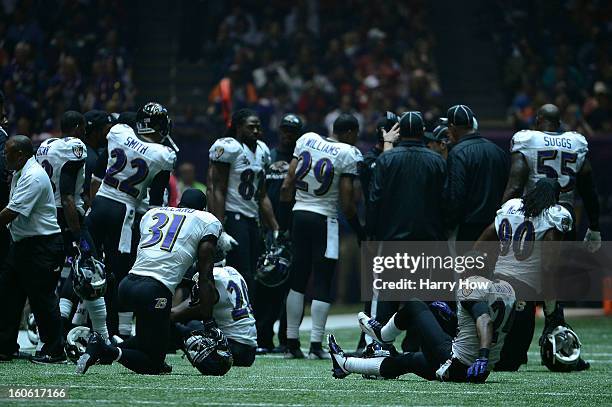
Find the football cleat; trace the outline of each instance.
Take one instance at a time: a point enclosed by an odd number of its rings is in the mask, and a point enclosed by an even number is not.
[[[309,351],[308,358],[310,360],[327,360],[331,359],[330,353],[326,350],[320,347],[312,347],[312,345]]]
[[[65,353],[63,351],[56,355],[51,355],[43,353],[39,351],[31,357],[30,362],[37,364],[65,364],[67,360]]]
[[[378,341],[383,344],[393,343],[393,341],[383,341],[381,332],[383,325],[379,322],[373,318],[371,318],[363,312],[358,312],[358,318],[359,324],[361,329],[365,334],[370,336]]]
[[[288,339],[288,342],[286,350],[284,356],[285,359],[303,359],[306,357],[305,356],[300,347],[300,344],[298,340],[294,340]]]
[[[346,360],[346,358],[343,351],[340,347],[336,342],[332,333],[328,337],[328,342],[329,352],[331,357],[332,363],[332,376],[337,379],[342,379],[348,376],[351,373],[343,367]]]
[[[101,364],[111,364],[114,358],[112,347],[106,343],[105,339],[97,332],[93,332],[90,336],[87,345],[85,353],[78,359],[76,373],[79,374],[85,374],[90,367],[98,362]]]

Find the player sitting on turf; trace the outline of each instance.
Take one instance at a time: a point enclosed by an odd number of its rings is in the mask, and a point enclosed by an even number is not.
[[[573,223],[572,216],[565,206],[558,203],[562,192],[561,186],[557,180],[549,178],[542,178],[536,182],[533,188],[522,198],[509,199],[498,211],[494,222],[482,234],[480,241],[500,240],[501,248],[495,268],[494,276],[506,280],[515,288],[518,298],[513,326],[508,333],[496,369],[500,371],[517,371],[521,365],[527,363],[527,353],[534,334],[536,298],[545,298],[544,291],[551,282],[551,278],[542,279],[543,274],[556,273],[561,248],[553,242],[562,241],[571,232]],[[576,333],[571,330],[565,321],[562,309],[557,301],[544,301],[545,323],[544,333],[540,340],[542,349],[547,345],[554,330],[559,327],[555,332],[563,331],[577,338]],[[559,358],[559,363],[542,353],[542,363],[552,370],[579,371],[588,369],[591,365],[580,357],[580,342],[576,339],[577,353],[569,359]],[[526,242],[518,245],[513,242]]]
[[[213,309],[213,316],[219,328],[227,338],[233,358],[233,366],[250,367],[255,359],[257,343],[257,332],[248,294],[246,282],[236,269],[225,265],[225,252],[217,250],[213,272],[216,290],[218,298]],[[199,302],[198,272],[192,277],[195,284],[191,291],[191,297],[172,309],[171,320],[176,322],[174,327],[182,342],[195,330],[202,330],[202,325],[200,311],[198,306]]]
[[[511,316],[515,301],[514,289],[507,283],[499,280],[492,281],[480,276],[470,276],[468,281],[486,283],[487,289],[462,289],[457,291],[458,309],[458,334],[454,339],[441,328],[430,309],[425,303],[417,300],[407,302],[384,326],[361,311],[358,316],[360,327],[367,335],[384,344],[389,344],[409,326],[421,336],[422,352],[410,352],[394,356],[366,358],[346,357],[332,334],[328,336],[328,342],[333,364],[332,375],[336,378],[343,378],[352,373],[360,373],[364,375],[392,378],[408,373],[413,373],[428,380],[434,380],[462,382],[484,382],[497,361],[504,342],[505,332],[512,321]]]

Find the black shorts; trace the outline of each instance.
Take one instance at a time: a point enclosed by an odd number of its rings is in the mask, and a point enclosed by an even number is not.
[[[290,288],[296,292],[305,293],[309,278],[313,273],[313,299],[331,303],[331,285],[336,265],[338,260],[325,257],[328,246],[328,218],[322,214],[306,211],[293,211],[292,246],[294,256],[290,279]]]
[[[157,365],[161,365],[165,357],[169,341],[170,319],[170,312],[172,305],[172,294],[166,286],[152,277],[130,274],[119,284],[119,311],[133,311],[136,319],[136,335],[130,348],[139,350],[146,354]]]
[[[228,338],[229,346],[233,356],[233,366],[244,367],[250,367],[253,363],[255,359],[256,353],[256,347],[250,346],[236,341],[232,339]]]

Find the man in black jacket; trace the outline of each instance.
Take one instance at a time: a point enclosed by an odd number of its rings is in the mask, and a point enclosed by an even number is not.
[[[7,169],[4,155],[5,145],[8,139],[8,135],[2,126],[6,126],[8,122],[4,108],[4,95],[2,91],[0,91],[0,207],[4,207],[9,203],[10,180],[9,173]],[[4,228],[0,228],[0,259],[4,259],[8,251],[10,240],[8,229]]]
[[[370,228],[369,233],[375,240],[386,241],[431,241],[445,239],[443,223],[440,215],[442,211],[442,195],[446,172],[446,166],[443,158],[438,154],[428,149],[423,143],[424,126],[421,112],[406,112],[400,121],[400,140],[396,147],[381,154],[374,165],[369,191],[369,204],[367,216],[367,224]]]
[[[442,216],[442,196],[446,173],[446,165],[441,155],[427,148],[422,141],[424,133],[424,123],[420,112],[407,112],[402,117],[399,124],[399,142],[393,149],[383,152],[375,162],[373,167],[369,193],[369,204],[367,214],[367,224],[370,228],[368,234],[378,241],[437,241],[445,239]],[[377,301],[377,293],[373,294],[371,316],[383,324],[398,310],[399,302]],[[408,342],[402,344],[403,351],[414,350],[414,338],[408,338]]]
[[[507,154],[500,148],[490,141],[482,137],[474,128],[475,117],[471,109],[464,105],[455,105],[448,110],[447,114],[450,138],[455,144],[448,156],[447,165],[448,176],[445,188],[446,219],[446,225],[449,230],[456,231],[456,242],[473,242],[477,240],[482,232],[493,220],[500,205],[508,177],[509,161]],[[469,244],[464,247],[457,247],[457,252],[461,253],[472,248]]]

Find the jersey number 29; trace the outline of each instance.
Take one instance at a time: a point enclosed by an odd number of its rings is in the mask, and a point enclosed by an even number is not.
[[[332,162],[329,158],[320,158],[314,165],[314,169],[312,166],[312,155],[307,151],[303,151],[298,158],[298,164],[299,166],[296,172],[296,188],[303,191],[308,192],[309,186],[307,182],[303,180],[312,168],[315,179],[322,185],[312,191],[317,196],[321,196],[328,192],[333,182],[334,174],[334,168]]]

